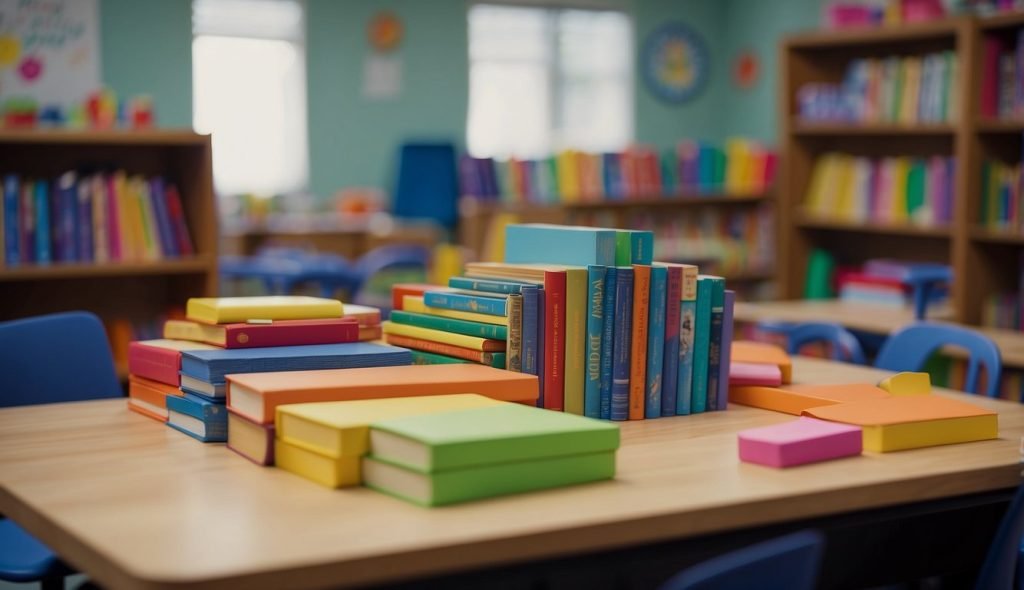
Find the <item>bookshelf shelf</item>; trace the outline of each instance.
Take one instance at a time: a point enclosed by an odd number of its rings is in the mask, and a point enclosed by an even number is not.
[[[999,120],[987,119],[979,119],[975,124],[977,131],[981,133],[994,134],[1016,134],[1024,132],[1024,118],[1020,119]]]
[[[970,233],[971,239],[977,242],[999,244],[1024,245],[1024,233],[1007,230],[994,230],[982,227],[972,227]]]
[[[555,212],[563,210],[589,210],[661,207],[692,207],[760,203],[772,198],[772,192],[753,194],[733,194],[714,192],[710,193],[679,195],[665,195],[630,197],[619,200],[608,200],[580,201],[553,203],[513,203],[501,201],[483,201],[470,197],[463,198],[463,209],[470,212],[487,212],[492,213],[500,211],[511,212]]]
[[[201,146],[207,144],[209,136],[197,134],[186,130],[163,129],[141,130],[84,130],[62,129],[0,129],[0,143],[15,143],[48,145],[76,145],[80,144],[95,145],[162,146]]]
[[[996,31],[1000,29],[1015,29],[1024,26],[1024,12],[1012,12],[1008,13],[977,19],[978,28],[985,32],[992,31]]]
[[[205,274],[210,266],[209,256],[197,256],[183,259],[128,262],[115,262],[95,264],[79,263],[64,264],[58,263],[47,265],[28,265],[0,268],[0,282],[7,282],[48,279],[75,279],[79,278],[155,276],[186,274]]]
[[[924,135],[928,136],[941,135],[952,136],[956,131],[956,126],[948,124],[922,124],[910,125],[894,123],[867,123],[863,124],[851,123],[821,123],[806,121],[795,121],[792,133],[797,136],[893,136],[897,135],[914,136]]]
[[[798,212],[796,222],[797,227],[808,229],[844,231],[855,233],[881,234],[895,236],[936,238],[949,239],[953,233],[950,227],[936,227],[918,226],[906,224],[887,224],[818,217]]]
[[[791,49],[803,52],[812,51],[826,51],[838,48],[848,48],[861,51],[881,45],[890,46],[894,44],[908,44],[932,40],[954,40],[964,26],[969,23],[969,19],[959,18],[951,18],[938,21],[905,25],[897,27],[880,27],[859,29],[818,31],[794,35],[788,38],[787,46]]]

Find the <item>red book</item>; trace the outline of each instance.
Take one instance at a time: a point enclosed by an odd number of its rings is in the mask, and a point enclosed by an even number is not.
[[[165,339],[141,341],[131,342],[129,346],[128,359],[129,373],[162,383],[176,386],[180,386],[180,363],[181,351],[188,350],[217,349],[217,347],[202,343]]]
[[[989,35],[984,38],[982,50],[981,84],[979,106],[981,116],[987,118],[998,118],[999,88],[999,58],[1003,50],[1002,40],[998,37]]]
[[[403,310],[403,296],[408,295],[421,296],[425,292],[431,290],[438,290],[444,288],[437,285],[414,283],[400,283],[392,285],[392,310]]]
[[[190,256],[194,254],[192,243],[189,236],[180,195],[177,189],[174,185],[168,185],[165,191],[166,203],[178,248],[178,252],[183,256]]]
[[[562,271],[545,271],[544,280],[545,300],[544,353],[546,357],[544,367],[544,408],[559,411],[564,409],[565,332],[566,312],[566,273]]]
[[[356,318],[343,317],[339,318],[300,320],[280,320],[269,324],[237,323],[212,325],[188,320],[169,320],[165,322],[163,334],[166,339],[183,340],[206,343],[228,349],[327,344],[359,341],[359,323]]]

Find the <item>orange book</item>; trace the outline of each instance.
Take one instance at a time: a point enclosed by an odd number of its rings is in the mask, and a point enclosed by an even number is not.
[[[784,384],[792,382],[792,362],[788,354],[779,346],[767,343],[748,341],[734,341],[731,348],[731,362],[741,363],[772,364],[779,366]]]
[[[737,386],[729,388],[729,402],[800,416],[804,411],[818,407],[843,403],[867,401],[891,397],[888,393],[874,385],[857,383],[849,384],[821,385],[790,385],[781,387],[749,386]]]
[[[457,346],[452,344],[433,341],[395,334],[386,334],[385,341],[389,344],[396,346],[445,355],[489,365],[493,362],[494,352],[479,351]]]
[[[129,375],[129,392],[128,405],[129,409],[162,422],[166,422],[168,415],[166,404],[166,395],[181,396],[181,391],[176,387],[134,375]]]
[[[392,286],[392,306],[393,310],[403,310],[403,304],[404,296],[408,295],[413,296],[422,296],[424,292],[429,291],[447,290],[447,287],[422,283],[397,283]]]
[[[355,318],[361,327],[379,326],[381,322],[381,310],[375,307],[353,304],[345,304],[343,310],[342,318]]]
[[[467,393],[476,393],[502,401],[535,404],[538,396],[538,380],[536,376],[502,370],[475,364],[446,364],[442,365],[416,365],[379,368],[362,368],[240,374],[227,376],[227,406],[235,413],[258,423],[267,424],[273,422],[276,408],[283,404]]]
[[[360,326],[358,340],[362,342],[378,340],[383,336],[382,328],[379,324],[375,326]]]
[[[634,275],[633,310],[632,318],[630,387],[629,402],[629,420],[645,419],[645,397],[648,331],[651,269],[650,265],[633,265]]]

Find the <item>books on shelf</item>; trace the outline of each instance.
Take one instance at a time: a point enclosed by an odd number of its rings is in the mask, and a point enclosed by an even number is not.
[[[1019,117],[1024,114],[1024,28],[1016,32],[1014,40],[997,35],[987,35],[983,37],[981,48],[982,60],[979,101],[978,108],[981,116],[990,119]]]
[[[1024,217],[1021,213],[1021,198],[1022,168],[1020,162],[1012,165],[998,161],[988,160],[982,164],[980,193],[981,193],[979,217],[980,225],[991,230],[1018,233],[1024,232]]]
[[[934,263],[919,263],[887,259],[873,259],[867,261],[859,268],[839,268],[836,273],[836,281],[840,300],[899,308],[913,307],[914,299],[913,287],[908,280],[920,271],[945,270],[948,266]],[[940,307],[949,300],[948,285],[935,284],[930,291],[927,306],[931,308]]]

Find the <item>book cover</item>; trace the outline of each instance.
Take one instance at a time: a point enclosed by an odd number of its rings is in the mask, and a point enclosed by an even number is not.
[[[144,247],[143,251],[146,259],[151,260],[159,259],[162,255],[158,227],[150,193],[149,186],[142,177],[136,176],[131,179],[130,183],[132,192],[135,198],[140,215],[140,224]]]
[[[211,402],[196,396],[187,393],[179,397],[167,397],[168,421],[169,426],[203,442],[226,442],[228,426],[227,421],[227,412],[224,405]]]
[[[79,178],[74,189],[75,193],[75,233],[77,259],[84,262],[92,262],[95,258],[93,228],[93,204],[92,183],[86,178]]]
[[[505,368],[511,371],[522,372],[522,294],[509,294],[507,298],[509,323],[508,336],[506,343],[507,366]]]
[[[129,375],[129,397],[128,402],[129,408],[137,411],[141,414],[165,423],[168,416],[166,401],[167,396],[181,396],[181,392],[175,386],[162,383],[136,375]]]
[[[428,291],[423,294],[423,302],[428,307],[500,316],[507,316],[507,296],[489,296],[450,292]]]
[[[110,260],[109,247],[107,211],[108,211],[106,184],[101,174],[97,174],[91,176],[88,181],[92,205],[92,237],[93,241],[92,248],[94,261],[105,262]]]
[[[632,325],[633,312],[634,268],[629,266],[616,268],[616,297],[614,337],[613,378],[610,405],[610,420],[629,420],[631,379]]]
[[[409,325],[487,339],[500,340],[507,340],[509,331],[507,326],[469,321],[427,314],[395,310],[390,314],[389,319],[395,323]],[[534,296],[534,305],[536,300]]]
[[[564,383],[564,411],[582,416],[584,410],[584,392],[586,373],[586,335],[588,310],[587,291],[587,268],[570,268],[565,269],[566,282],[565,305]]]
[[[385,321],[382,325],[383,332],[388,335],[394,335],[447,344],[478,351],[491,352],[506,351],[506,341],[487,339],[453,333],[411,325]]]
[[[194,254],[192,242],[190,238],[180,195],[177,187],[173,185],[166,185],[165,192],[169,215],[173,225],[177,248],[176,249],[180,256],[190,256]]]
[[[148,181],[148,194],[150,201],[150,207],[153,212],[158,240],[162,254],[166,257],[178,257],[178,246],[167,202],[164,179],[160,177],[154,177]]]
[[[120,198],[117,191],[117,174],[109,174],[102,180],[105,188],[104,192],[106,196],[105,201],[107,208],[106,215],[108,244],[107,248],[110,260],[119,261],[127,258],[128,246],[122,243],[123,231]]]
[[[537,289],[537,363],[538,389],[537,407],[545,407],[545,390],[548,361],[546,354],[545,343],[546,315],[546,302],[547,298],[545,290],[542,288]]]
[[[359,341],[359,323],[353,318],[336,318],[332,319],[298,320],[281,320],[268,324],[246,323],[218,324],[208,324],[187,320],[167,320],[164,325],[163,338],[201,342],[229,349],[341,343]]]
[[[646,373],[644,418],[656,418],[661,416],[662,410],[662,386],[666,313],[667,281],[667,268],[660,266],[652,266],[650,272],[650,287]]]
[[[734,311],[736,295],[735,291],[724,290],[724,303],[722,321],[721,357],[716,410],[723,411],[727,409],[730,380],[730,373],[732,366],[731,352],[734,333]],[[778,379],[781,383],[781,371]]]
[[[253,422],[235,413],[228,409],[228,426],[227,447],[241,456],[259,466],[273,466],[275,462],[274,455],[275,425],[271,424],[266,425]]]
[[[391,345],[407,349],[411,351],[419,350],[458,358],[497,368],[507,369],[507,355],[503,352],[486,352],[462,347],[446,343],[399,335],[389,334],[384,337],[386,342]]]
[[[276,467],[332,489],[360,485],[363,481],[360,466],[361,457],[357,456],[347,456],[340,458],[333,458],[318,454],[288,443],[279,438],[274,441],[274,455]]]
[[[186,314],[188,319],[210,324],[237,323],[255,319],[268,320],[287,320],[337,318],[343,315],[342,303],[338,300],[303,296],[260,296],[250,297],[191,298],[187,302]]]
[[[490,279],[477,279],[466,277],[451,277],[448,282],[448,286],[452,288],[496,294],[505,294],[520,293],[522,288],[531,284],[526,282],[514,281],[506,281]]]
[[[17,266],[21,261],[21,240],[19,228],[20,214],[20,199],[21,191],[19,177],[14,174],[8,174],[4,176],[3,185],[4,238],[4,258],[6,266]]]
[[[403,297],[403,304],[401,309],[404,311],[428,315],[462,320],[471,322],[496,325],[506,327],[509,319],[505,316],[499,316],[429,307],[424,304],[422,296],[407,295]]]
[[[53,259],[51,249],[51,220],[49,184],[46,180],[37,180],[34,184],[34,210],[35,230],[34,234],[35,242],[34,246],[35,250],[34,262],[38,264],[49,264]]]
[[[78,211],[77,176],[76,172],[66,172],[57,178],[53,193],[55,203],[53,225],[55,229],[54,242],[56,246],[55,259],[61,262],[73,262],[78,260],[78,242],[77,229],[78,225],[76,217]]]
[[[662,395],[662,416],[676,416],[677,391],[680,362],[679,352],[680,348],[679,340],[680,334],[680,313],[682,301],[683,265],[667,264],[666,269],[666,297],[665,330],[663,350]]]
[[[506,242],[505,257],[507,263],[538,263],[561,264],[577,266],[597,265],[610,266],[615,264],[616,240],[615,231],[577,226],[564,226],[544,224],[511,224],[506,227],[505,238]]]
[[[604,318],[605,280],[607,267],[594,265],[589,265],[587,271],[587,293],[588,309],[586,335],[586,377],[584,389],[584,415],[593,418],[600,418],[601,393],[601,348],[603,336]]]
[[[248,374],[233,374],[229,376],[228,406],[245,417],[260,423],[273,422],[276,407],[288,404],[366,399],[403,398],[433,395],[446,395],[476,391],[488,398],[531,405],[537,399],[538,381],[537,377],[474,364],[396,366],[385,371],[361,368],[303,372],[275,372]]]
[[[396,347],[369,343],[349,343],[244,349],[192,350],[182,352],[181,372],[197,379],[214,384],[224,382],[227,374],[278,371],[305,371],[327,369],[409,365],[412,357],[408,351]]]
[[[613,380],[613,372],[615,341],[615,322],[618,267],[606,267],[605,278],[603,290],[604,294],[602,317],[601,352],[600,366],[599,411],[599,418],[609,420],[611,415],[611,395]]]
[[[718,409],[718,403],[719,381],[721,372],[723,329],[723,323],[725,291],[725,280],[720,277],[713,277],[712,303],[711,307],[708,361],[708,380],[706,394],[707,400],[706,407],[707,411],[714,411]]]
[[[535,285],[523,285],[521,292],[523,302],[522,325],[522,372],[532,375],[538,375],[538,342],[539,338],[538,307],[538,292],[539,288]]]
[[[162,383],[176,386],[180,384],[179,372],[181,364],[180,359],[182,350],[215,350],[215,347],[201,343],[167,339],[156,339],[145,341],[134,341],[129,344],[128,357],[128,368],[130,373]]]
[[[636,420],[643,419],[645,412],[645,401],[648,323],[649,319],[651,266],[633,265],[634,279],[632,302],[632,328],[630,361],[629,414],[629,420]]]
[[[714,278],[704,275],[700,275],[697,288],[696,321],[694,335],[694,354],[691,391],[691,413],[701,413],[705,411],[707,406],[709,357],[710,353],[711,331],[711,312],[714,296]]]

